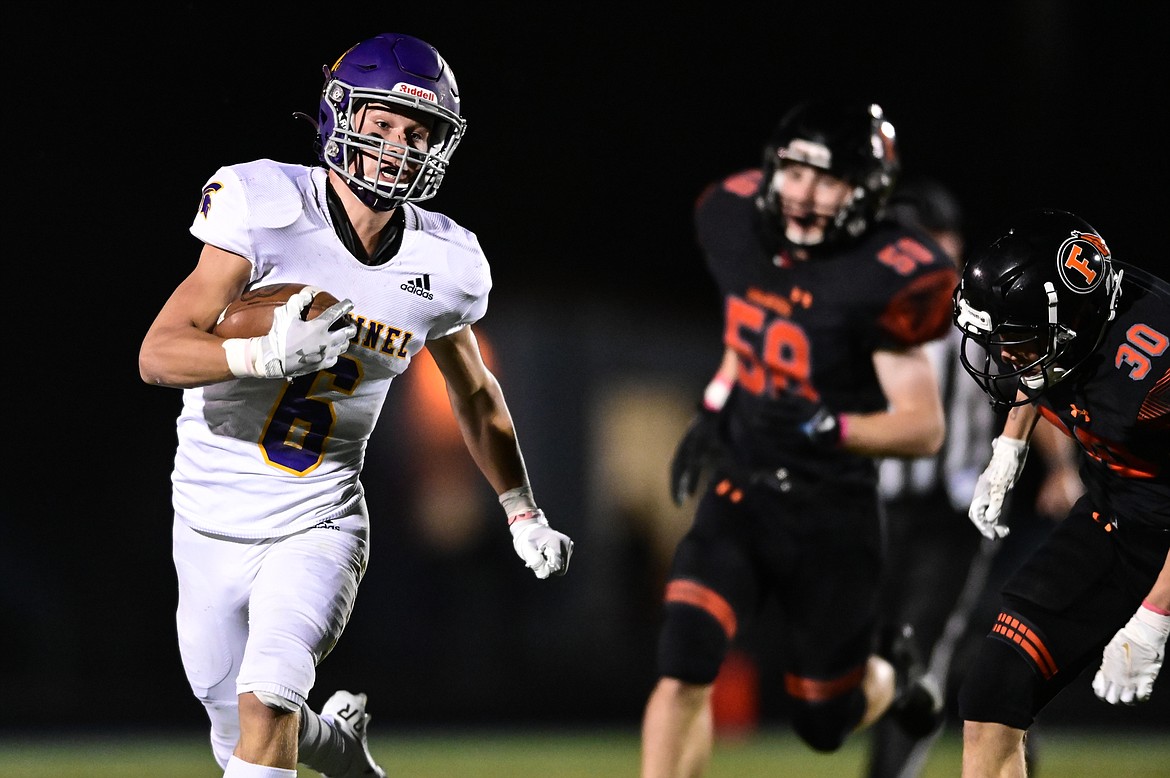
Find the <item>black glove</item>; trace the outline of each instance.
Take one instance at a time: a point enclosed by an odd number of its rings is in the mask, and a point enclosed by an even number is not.
[[[678,445],[671,463],[670,474],[670,493],[675,503],[681,506],[685,500],[694,494],[703,470],[716,459],[722,448],[720,432],[720,413],[700,405],[698,413],[694,416]]]
[[[812,442],[819,447],[832,448],[840,445],[841,435],[841,429],[838,416],[823,406],[819,406],[809,419],[800,425],[801,432]]]

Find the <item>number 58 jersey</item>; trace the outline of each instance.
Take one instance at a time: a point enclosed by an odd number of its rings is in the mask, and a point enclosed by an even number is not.
[[[310,284],[353,302],[358,333],[333,367],[291,380],[240,378],[185,391],[177,424],[178,444],[172,478],[175,516],[197,530],[242,538],[280,537],[350,512],[363,495],[360,478],[367,445],[394,377],[402,373],[429,339],[448,335],[484,316],[491,284],[490,270],[475,235],[444,216],[409,204],[401,206],[406,220],[398,253],[381,265],[365,265],[353,256],[337,235],[328,206],[325,169],[261,160],[220,168],[207,183],[190,232],[204,242],[243,256],[253,265],[249,287],[285,282]]]
[[[873,460],[838,449],[815,448],[798,430],[820,404],[839,414],[883,411],[887,404],[871,360],[876,350],[909,348],[947,335],[950,329],[951,297],[958,279],[955,265],[930,238],[890,222],[878,222],[859,238],[841,247],[814,247],[808,259],[795,259],[770,236],[754,201],[762,172],[753,169],[716,182],[700,197],[695,213],[697,237],[724,301],[724,346],[738,354],[738,380],[726,410],[730,446],[741,468],[771,471],[781,467],[804,477],[841,479],[876,484],[876,468]]]

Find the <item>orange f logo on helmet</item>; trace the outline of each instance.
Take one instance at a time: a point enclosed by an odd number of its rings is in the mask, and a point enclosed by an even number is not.
[[[1079,292],[1088,292],[1097,286],[1100,273],[1098,267],[1109,258],[1110,253],[1106,244],[1100,236],[1092,233],[1082,233],[1074,231],[1071,237],[1062,244],[1058,253],[1058,260],[1061,276],[1068,287]]]

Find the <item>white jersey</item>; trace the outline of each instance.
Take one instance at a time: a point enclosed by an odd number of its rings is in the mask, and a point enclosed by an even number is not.
[[[428,339],[448,335],[484,316],[491,283],[489,267],[475,236],[445,216],[404,204],[405,228],[399,252],[385,264],[370,267],[355,259],[336,234],[326,201],[326,169],[261,160],[220,168],[207,184],[190,232],[201,241],[245,257],[252,265],[250,287],[286,282],[313,284],[340,299],[351,298],[360,332],[334,367],[292,380],[244,378],[186,390],[177,424],[178,444],[173,475],[173,503],[177,518],[195,529],[241,538],[283,537],[348,512],[362,496],[360,476],[367,444],[393,378],[404,371]]]

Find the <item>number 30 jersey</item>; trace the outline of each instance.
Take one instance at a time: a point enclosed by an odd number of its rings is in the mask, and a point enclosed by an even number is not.
[[[738,381],[725,412],[730,446],[740,468],[771,471],[783,467],[800,476],[877,483],[874,460],[841,450],[818,449],[798,431],[819,404],[841,414],[883,411],[887,404],[871,362],[875,350],[908,348],[946,335],[950,327],[951,297],[958,279],[954,264],[931,239],[892,223],[880,222],[858,239],[839,249],[818,248],[808,259],[796,260],[769,236],[754,201],[762,172],[754,170],[733,175],[709,187],[699,199],[695,216],[698,241],[724,300],[724,345],[739,356]]]
[[[349,512],[363,494],[359,478],[367,446],[393,378],[403,372],[428,339],[448,335],[484,316],[491,284],[489,268],[475,235],[445,216],[404,204],[405,226],[400,248],[391,259],[380,265],[364,265],[349,252],[335,230],[328,206],[325,169],[261,160],[220,168],[206,184],[190,232],[202,241],[245,257],[252,265],[249,287],[286,282],[307,283],[353,301],[358,334],[333,367],[291,380],[243,378],[186,390],[177,423],[178,445],[172,477],[175,515],[194,529],[242,538],[280,537]]]
[[[1078,443],[1083,454],[1080,474],[1097,510],[1109,521],[1135,520],[1165,531],[1170,531],[1170,284],[1140,268],[1113,261],[1115,269],[1123,270],[1117,314],[1093,354],[1067,379],[1052,386],[1038,398],[1037,405],[1043,415]]]

